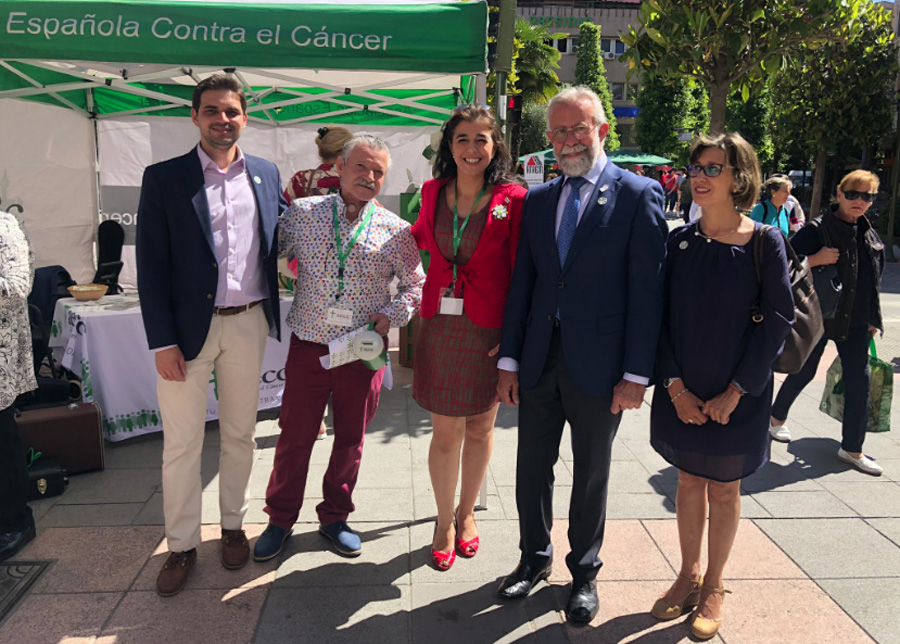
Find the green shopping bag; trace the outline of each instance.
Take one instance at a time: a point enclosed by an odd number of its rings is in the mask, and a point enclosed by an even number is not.
[[[870,340],[869,368],[870,372],[870,389],[868,411],[867,432],[885,432],[890,430],[890,419],[893,383],[893,365],[877,358],[874,340]],[[844,405],[844,387],[840,357],[836,357],[827,372],[825,387],[820,405],[820,410],[839,421],[843,421]]]

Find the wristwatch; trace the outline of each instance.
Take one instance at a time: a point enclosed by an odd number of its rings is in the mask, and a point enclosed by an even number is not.
[[[665,389],[667,389],[675,382],[681,380],[680,376],[673,378],[667,378],[663,380],[663,385]]]

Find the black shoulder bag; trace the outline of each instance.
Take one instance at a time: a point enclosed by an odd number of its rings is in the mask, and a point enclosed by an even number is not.
[[[789,273],[794,306],[794,323],[790,332],[786,338],[784,348],[774,365],[774,372],[793,374],[800,371],[814,348],[824,335],[823,319],[813,282],[812,272],[805,257],[801,258],[787,241],[783,239],[789,259]],[[757,283],[761,288],[762,246],[762,237],[771,226],[763,225],[753,232],[753,254]],[[761,323],[765,319],[758,301],[751,309],[751,319],[756,323]]]
[[[838,272],[837,263],[833,264],[817,266],[812,268],[814,285],[824,320],[832,320],[836,316],[842,293],[842,285]],[[812,219],[809,224],[816,228],[823,248],[830,247],[828,234],[825,224],[819,219]]]

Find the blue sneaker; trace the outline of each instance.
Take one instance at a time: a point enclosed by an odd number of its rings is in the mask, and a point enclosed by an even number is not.
[[[351,557],[355,557],[361,554],[362,547],[360,537],[354,532],[353,532],[345,521],[338,521],[325,525],[320,525],[319,532],[330,540],[335,551],[344,556]]]
[[[265,530],[260,536],[255,544],[253,556],[254,560],[259,562],[271,560],[279,555],[282,551],[285,543],[292,533],[292,530],[282,528],[270,523]]]

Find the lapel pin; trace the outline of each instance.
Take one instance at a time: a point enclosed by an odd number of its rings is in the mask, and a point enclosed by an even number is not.
[[[254,176],[253,179],[256,184],[261,184],[261,180],[259,176]]]
[[[606,204],[608,200],[607,199],[605,196],[601,196],[598,200],[597,203],[602,206]]]
[[[609,188],[608,184],[604,184],[599,187],[600,192],[604,192]]]
[[[689,244],[688,243],[687,241],[682,241],[681,243],[680,241],[679,247],[682,251],[683,250],[687,249]]]

